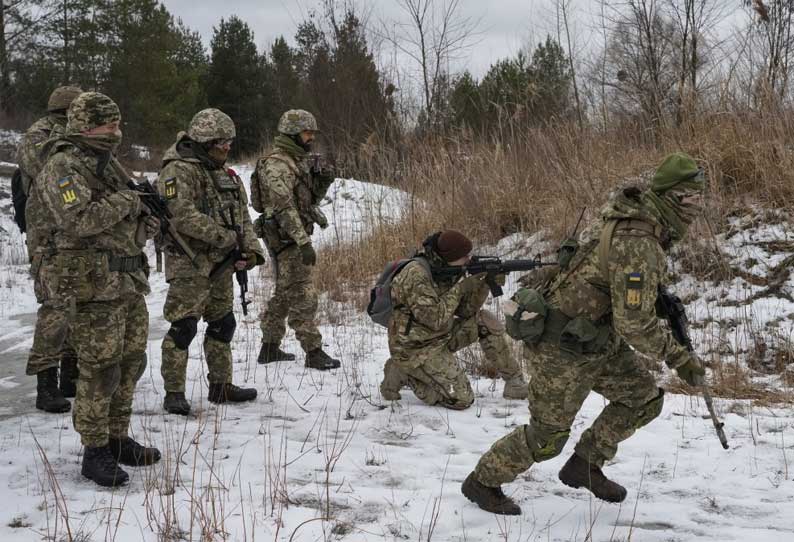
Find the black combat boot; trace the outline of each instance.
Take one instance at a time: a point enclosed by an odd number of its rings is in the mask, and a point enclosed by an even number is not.
[[[84,453],[81,472],[83,476],[94,481],[101,486],[108,487],[114,487],[122,485],[129,480],[128,474],[122,469],[118,465],[107,445],[100,447],[86,447]]]
[[[190,413],[191,408],[185,397],[184,392],[166,392],[163,404],[163,409],[170,413],[186,416]]]
[[[61,364],[59,388],[63,396],[67,398],[73,398],[76,394],[76,386],[78,375],[77,357],[70,353],[63,356],[61,360]]]
[[[161,457],[160,451],[156,448],[143,446],[128,436],[120,439],[109,438],[108,448],[117,462],[129,466],[147,466],[158,462]]]
[[[476,504],[483,510],[502,515],[521,515],[521,508],[509,497],[504,494],[500,487],[492,488],[481,484],[476,478],[474,472],[471,472],[461,486],[462,493],[472,502]]]
[[[68,412],[71,408],[70,402],[64,398],[58,387],[58,370],[56,366],[37,373],[37,387],[36,408],[52,413],[61,413]]]
[[[279,344],[263,342],[258,357],[258,363],[263,364],[280,361],[292,361],[296,359],[295,355],[290,353],[285,352],[281,349]]]
[[[335,369],[340,367],[340,361],[331,357],[320,348],[318,348],[308,352],[306,356],[305,363],[305,367],[321,370],[326,370]]]
[[[586,488],[598,498],[607,502],[620,503],[625,499],[627,492],[624,487],[608,479],[599,467],[578,456],[574,453],[569,459],[559,473],[559,478],[565,485],[575,488]]]
[[[208,400],[213,403],[220,404],[228,402],[240,402],[251,401],[257,397],[257,390],[252,388],[241,388],[229,383],[210,383],[209,386]]]

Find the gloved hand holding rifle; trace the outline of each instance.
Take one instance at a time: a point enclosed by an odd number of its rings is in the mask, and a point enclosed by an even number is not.
[[[248,314],[247,306],[252,302],[247,300],[248,286],[248,269],[252,267],[255,263],[255,255],[253,262],[249,261],[249,255],[244,252],[245,248],[245,241],[242,227],[236,220],[234,205],[228,205],[221,208],[221,216],[227,227],[235,232],[237,242],[235,248],[220,262],[214,267],[210,274],[210,280],[215,281],[228,269],[233,266],[235,271],[235,277],[240,289],[240,295],[242,310],[244,315]],[[224,215],[224,211],[228,211],[228,218]]]

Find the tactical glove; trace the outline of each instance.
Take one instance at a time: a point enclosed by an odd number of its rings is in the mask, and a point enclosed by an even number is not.
[[[308,266],[315,266],[317,257],[316,253],[311,243],[305,243],[307,244],[299,245],[298,247],[303,265]]]
[[[160,231],[160,222],[155,216],[147,215],[143,220],[146,229],[146,233],[147,239],[153,239]]]
[[[702,386],[704,383],[705,370],[700,361],[694,354],[691,354],[686,362],[682,365],[676,368],[678,376],[688,384],[694,387]]]

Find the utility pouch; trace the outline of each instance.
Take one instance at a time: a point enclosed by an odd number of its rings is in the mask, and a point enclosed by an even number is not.
[[[257,235],[262,238],[267,248],[271,251],[277,253],[287,245],[291,243],[289,239],[284,239],[281,234],[278,222],[274,217],[268,218],[262,213],[254,222],[254,230]]]
[[[81,252],[77,253],[65,251],[57,254],[55,258],[55,264],[58,271],[58,296],[62,298],[72,298],[78,303],[92,300],[96,292],[96,274],[101,271],[97,266],[107,267],[107,261],[99,261],[98,253]]]
[[[529,288],[521,288],[504,304],[505,322],[505,330],[510,337],[523,342],[528,345],[536,345],[540,340],[544,331],[546,318],[548,314],[548,306],[544,298],[537,290]]]
[[[575,355],[590,354],[598,353],[603,351],[607,345],[609,334],[609,326],[597,326],[591,321],[586,318],[580,316],[569,321],[567,325],[563,328],[559,338],[559,345],[561,350]]]

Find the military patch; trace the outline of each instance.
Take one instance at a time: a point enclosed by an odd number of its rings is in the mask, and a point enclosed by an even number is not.
[[[173,199],[177,197],[177,185],[176,178],[170,178],[164,181],[164,185],[165,195],[166,199]]]
[[[65,205],[70,205],[74,204],[78,202],[78,198],[77,194],[74,189],[73,181],[71,177],[66,177],[57,181],[58,187],[61,192],[61,196],[62,200]]]
[[[626,308],[635,310],[640,308],[642,304],[642,293],[644,282],[642,273],[634,272],[626,274],[626,285],[627,289],[626,296]]]

